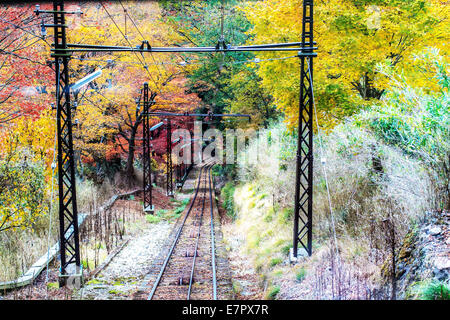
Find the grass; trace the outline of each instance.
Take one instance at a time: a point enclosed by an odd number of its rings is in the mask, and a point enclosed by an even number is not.
[[[51,282],[47,283],[47,288],[50,289],[56,290],[59,289],[59,283],[57,282]]]
[[[288,256],[291,248],[292,248],[292,244],[288,244],[284,246],[281,249],[281,253],[287,256],[287,254]]]
[[[103,284],[103,282],[99,280],[94,278],[94,279],[89,280],[86,284],[89,285]]]
[[[185,209],[190,200],[188,197],[180,202],[180,206],[177,207],[173,212],[172,218],[174,219],[178,219],[181,215],[182,213]]]
[[[169,210],[163,209],[159,209],[158,211],[157,209],[156,215],[160,217],[166,215],[168,211]]]
[[[266,296],[267,299],[270,300],[274,300],[280,291],[280,286],[276,285],[278,286],[273,286],[269,287],[268,292]]]
[[[418,295],[419,299],[426,300],[450,300],[450,289],[448,285],[446,283],[438,281],[431,281],[429,282],[424,284],[420,286],[419,285]]]
[[[298,282],[302,282],[305,278],[307,273],[306,269],[303,267],[301,267],[296,273],[296,279]]]
[[[273,267],[281,263],[282,263],[283,259],[279,258],[272,258],[270,261],[270,267]]]
[[[108,291],[109,294],[118,295],[123,295],[124,293],[120,291],[115,289],[112,289]]]
[[[278,218],[283,214],[277,205],[272,205],[265,195],[270,194],[263,188],[257,188],[249,182],[248,184],[237,186],[228,186],[228,190],[233,189],[233,211],[239,214],[235,216],[234,222],[235,228],[240,234],[246,234],[246,239],[243,249],[248,253],[256,272],[271,282],[275,278],[282,277],[286,267],[283,263],[285,254],[279,255],[285,250],[289,251],[291,239],[290,235],[292,227],[290,221],[286,224],[284,218]],[[222,195],[230,191],[222,190]],[[273,271],[276,266],[277,270]]]
[[[222,205],[223,207],[226,211],[227,216],[228,216],[233,219],[236,217],[235,212],[234,199],[233,199],[236,188],[234,184],[232,182],[228,182],[222,189],[221,194],[223,201]]]
[[[159,223],[161,221],[161,217],[157,215],[152,215],[150,214],[145,216],[147,222],[150,223]]]
[[[242,286],[238,281],[232,280],[232,289],[235,294],[240,294],[242,292],[243,288]]]
[[[145,217],[147,222],[150,223],[158,223],[164,220],[172,221],[178,219],[181,215],[182,213],[185,209],[190,200],[189,198],[188,198],[181,201],[175,199],[171,199],[169,200],[173,203],[178,204],[178,208],[177,206],[174,210],[161,209],[157,210],[155,214],[153,215],[146,215]]]
[[[92,261],[82,260],[82,263],[83,269],[90,270],[96,269],[95,268],[95,266],[94,261]]]

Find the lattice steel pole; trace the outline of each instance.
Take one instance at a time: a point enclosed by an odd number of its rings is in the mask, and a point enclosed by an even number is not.
[[[172,156],[172,152],[171,121],[169,117],[167,120],[167,135],[166,158],[166,179],[167,184],[166,188],[168,196],[172,197],[174,196],[173,189],[173,173]]]
[[[143,107],[144,111],[143,126],[143,182],[144,204],[143,208],[145,212],[154,213],[154,208],[152,204],[152,182],[151,173],[152,175],[151,166],[151,145],[152,135],[150,131],[150,116],[148,115],[150,103],[149,100],[149,88],[148,83],[144,83],[143,94]]]
[[[299,109],[298,132],[298,140],[296,160],[296,174],[294,214],[293,251],[293,258],[296,259],[299,253],[298,246],[299,242],[308,255],[312,255],[312,216],[313,194],[313,87],[313,57],[317,54],[314,54],[312,49],[304,49],[299,53],[300,63],[300,88]],[[303,0],[303,6],[302,29],[302,48],[313,47],[313,0]]]
[[[69,62],[70,54],[62,49],[67,49],[66,38],[66,31],[64,7],[63,1],[53,1],[54,33],[55,52],[51,55],[55,58],[56,68],[56,95],[57,117],[58,157],[58,167],[59,201],[60,243],[61,269],[60,270],[60,284],[65,286],[68,276],[78,275],[80,271],[80,260],[78,218],[76,194],[75,168],[72,130],[72,122],[69,81]],[[75,270],[69,267],[75,265]]]

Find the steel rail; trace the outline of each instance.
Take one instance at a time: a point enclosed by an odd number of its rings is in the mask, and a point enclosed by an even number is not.
[[[151,300],[153,297],[161,280],[163,274],[164,274],[165,270],[174,250],[181,234],[183,228],[196,200],[199,189],[202,173],[203,170],[206,165],[200,168],[199,176],[198,179],[195,193],[192,201],[191,202],[187,212],[178,231],[177,232],[173,243],[160,271],[160,272],[154,284],[151,292],[147,300]]]
[[[203,192],[203,196],[202,207],[199,221],[197,237],[196,238],[196,242],[195,249],[193,255],[193,259],[190,277],[188,291],[187,296],[187,300],[190,300],[191,293],[192,289],[192,285],[194,276],[195,267],[196,259],[198,251],[199,240],[200,238],[201,227],[203,219],[204,212],[206,199],[206,189],[207,181],[205,176],[205,187]],[[206,170],[209,171],[210,169],[210,165]]]

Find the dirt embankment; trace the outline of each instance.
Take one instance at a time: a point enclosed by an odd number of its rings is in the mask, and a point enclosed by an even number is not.
[[[399,299],[443,299],[446,291],[447,299],[449,299],[448,292],[450,269],[450,212],[442,212],[438,213],[430,213],[422,224],[410,231],[405,238],[397,256],[396,263],[396,279]]]

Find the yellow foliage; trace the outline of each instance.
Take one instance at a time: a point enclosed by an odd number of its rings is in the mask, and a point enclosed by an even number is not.
[[[400,68],[406,68],[414,64],[414,54],[421,53],[426,46],[433,46],[440,49],[442,55],[448,56],[449,8],[446,2],[435,0],[423,1],[419,0],[403,1],[391,0],[377,3],[375,8],[370,1],[328,0],[315,2],[314,31],[319,50],[314,67],[315,94],[321,120],[327,125],[333,125],[344,116],[352,113],[352,106],[365,104],[359,96],[369,101],[371,96],[365,97],[360,91],[358,95],[352,94],[366,75],[371,82],[369,86],[381,91],[386,88],[387,80],[385,76],[377,72],[377,64],[388,63]],[[302,0],[266,0],[250,3],[242,9],[254,27],[251,32],[254,36],[251,42],[253,44],[284,42],[293,42],[301,40]],[[261,63],[258,73],[262,78],[263,87],[274,96],[276,105],[285,113],[290,125],[296,124],[298,118],[299,66],[298,58],[279,61],[266,61]],[[291,55],[277,53],[257,53],[260,59]]]

